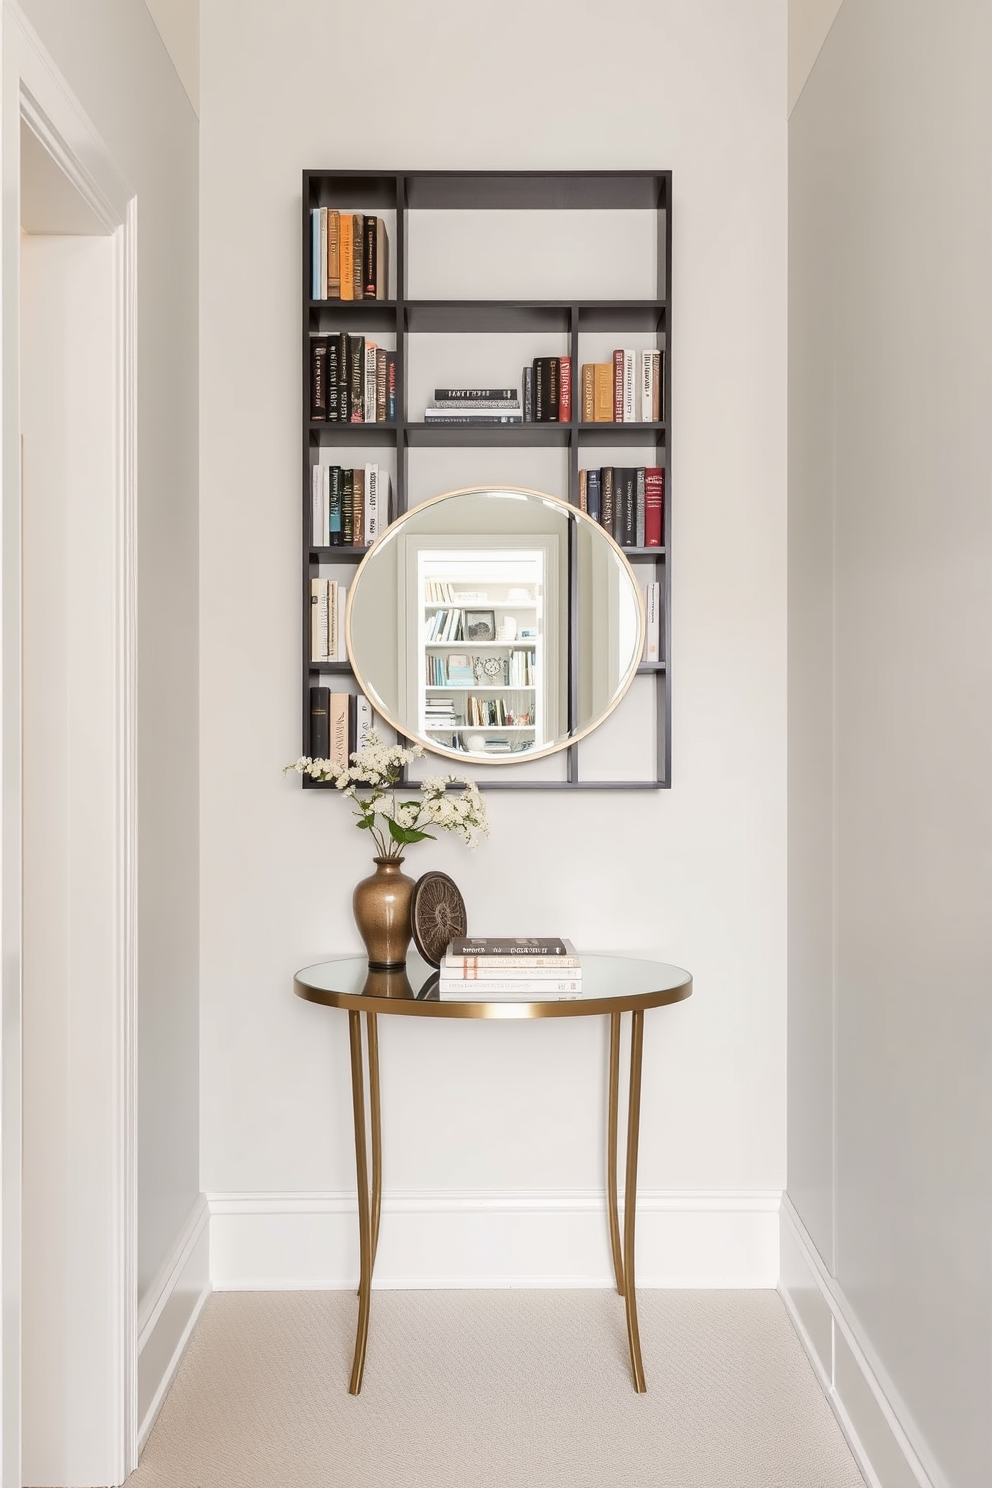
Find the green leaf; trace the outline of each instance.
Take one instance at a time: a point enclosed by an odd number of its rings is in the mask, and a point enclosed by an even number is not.
[[[362,818],[357,821],[357,828],[365,830],[370,829],[373,825],[374,818]]]
[[[386,818],[390,835],[393,841],[405,845],[409,845],[430,838],[434,840],[428,833],[411,828],[404,828],[400,826],[391,818]]]

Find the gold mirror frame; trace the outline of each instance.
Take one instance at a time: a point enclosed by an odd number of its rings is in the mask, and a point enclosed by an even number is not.
[[[428,752],[462,764],[512,766],[551,756],[577,743],[605,722],[623,699],[636,675],[643,653],[646,624],[644,597],[633,570],[622,548],[604,527],[566,500],[532,488],[490,484],[455,489],[430,498],[407,510],[394,520],[373,543],[360,562],[348,590],[345,620],[345,636],[348,658],[360,689],[370,700],[375,711],[401,738],[421,746]],[[509,756],[497,754],[490,756],[450,749],[409,730],[378,703],[378,691],[370,687],[356,660],[352,634],[353,602],[361,577],[386,538],[420,513],[440,503],[458,497],[506,492],[510,496],[532,497],[547,505],[560,508],[563,515],[586,524],[613,550],[620,562],[620,571],[628,576],[635,597],[638,620],[638,637],[633,657],[608,707],[586,726],[544,747]]]

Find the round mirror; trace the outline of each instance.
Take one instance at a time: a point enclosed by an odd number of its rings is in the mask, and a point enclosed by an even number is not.
[[[402,734],[442,756],[511,763],[546,755],[575,741],[602,722],[627,690],[641,658],[644,633],[644,601],[628,562],[611,536],[588,516],[557,498],[522,489],[471,488],[440,496],[408,511],[388,528],[363,558],[349,592],[346,628],[348,654],[357,679],[376,712]]]

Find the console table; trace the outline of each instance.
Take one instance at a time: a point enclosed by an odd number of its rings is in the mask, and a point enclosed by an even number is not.
[[[635,1212],[644,1010],[685,1000],[692,992],[691,974],[672,965],[606,955],[582,955],[582,995],[576,999],[547,1001],[508,1000],[446,1001],[438,998],[436,970],[411,953],[405,970],[371,971],[364,956],[322,962],[299,971],[294,980],[294,992],[308,1001],[347,1010],[349,1021],[360,1253],[359,1316],[349,1393],[360,1393],[369,1325],[371,1283],[379,1232],[382,1166],[377,1018],[381,1014],[441,1018],[527,1019],[600,1015],[610,1019],[607,1204],[614,1273],[618,1294],[624,1298],[629,1351],[634,1388],[639,1393],[646,1389],[639,1339],[634,1278]],[[631,1014],[629,1085],[622,1244],[618,1208],[617,1151],[621,1014]],[[369,1111],[367,1131],[361,1014],[366,1016],[369,1088]],[[367,1155],[371,1144],[371,1181]]]

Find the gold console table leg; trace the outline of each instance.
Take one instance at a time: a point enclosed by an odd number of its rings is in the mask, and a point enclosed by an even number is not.
[[[647,1392],[641,1355],[636,1305],[634,1257],[637,1165],[643,1040],[643,1010],[634,1010],[631,1015],[631,1041],[626,1162],[624,1201],[623,1270],[625,1285],[624,1298],[630,1358],[635,1390],[639,1393]]]
[[[378,1041],[376,1013],[367,1013],[367,1023],[372,1153],[371,1243],[370,1273],[374,1266],[376,1257],[380,1223],[382,1188],[382,1164]]]
[[[360,1247],[360,1273],[358,1321],[352,1373],[348,1392],[356,1396],[360,1392],[363,1374],[369,1323],[372,1264],[371,1224],[361,1026],[361,1013],[349,1011],[349,1027],[356,1158],[357,1200]]]
[[[621,1020],[619,1012],[610,1015],[610,1045],[609,1080],[607,1180],[609,1230],[617,1294],[622,1297],[624,1293],[624,1278],[618,1210],[617,1159],[618,1112],[619,1100],[619,1069]]]

